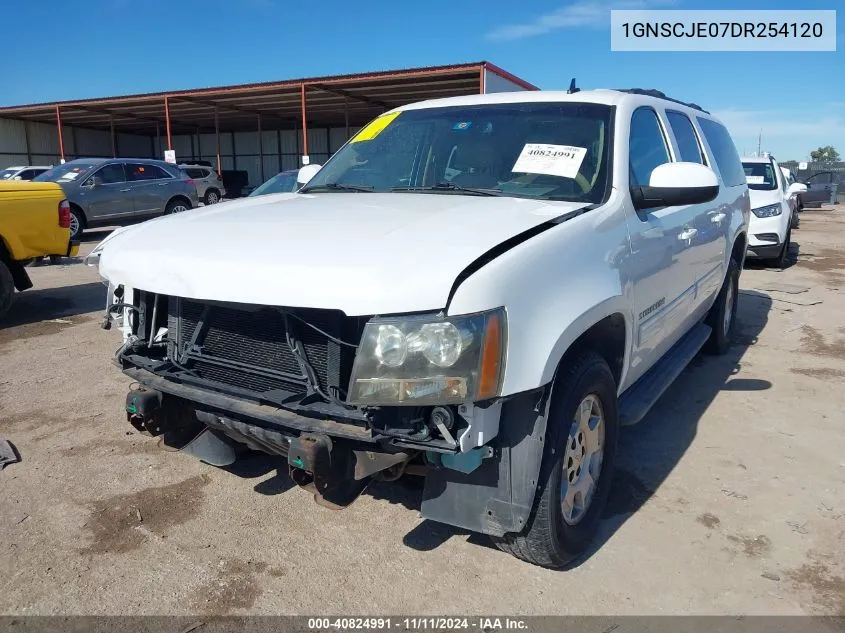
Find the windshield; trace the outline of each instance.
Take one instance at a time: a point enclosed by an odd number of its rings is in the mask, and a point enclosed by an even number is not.
[[[774,170],[771,163],[743,163],[743,167],[745,174],[747,184],[749,189],[758,190],[776,190],[778,186]]]
[[[0,180],[7,180],[11,178],[21,170],[18,169],[5,169],[0,171]]]
[[[287,192],[292,192],[296,190],[296,183],[297,171],[279,173],[268,180],[251,192],[248,196],[258,196],[267,194]]]
[[[428,191],[447,194],[498,195],[592,202],[600,202],[605,196],[609,176],[608,154],[611,111],[609,106],[580,103],[518,103],[422,109],[384,114],[366,126],[329,160],[301,192],[355,190],[383,192],[400,191]]]
[[[45,182],[71,182],[83,176],[99,164],[97,163],[80,163],[74,162],[56,166],[34,178],[34,181]]]

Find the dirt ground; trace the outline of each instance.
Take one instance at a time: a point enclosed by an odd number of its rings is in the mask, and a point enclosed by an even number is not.
[[[0,473],[0,614],[445,614],[845,614],[845,208],[805,211],[791,247],[798,263],[781,272],[751,264],[741,277],[738,342],[725,358],[698,357],[639,426],[622,430],[619,470],[598,541],[585,559],[564,573],[529,566],[496,550],[482,537],[419,519],[420,488],[411,480],[401,485],[375,485],[349,508],[338,513],[315,505],[308,494],[292,486],[280,461],[256,455],[228,469],[216,469],[178,452],[168,452],[126,424],[123,408],[128,382],[111,362],[120,334],[100,329],[105,293],[95,270],[76,260],[30,270],[36,287],[20,295],[0,332],[0,435],[13,441],[23,458]],[[106,233],[88,234],[83,255]]]

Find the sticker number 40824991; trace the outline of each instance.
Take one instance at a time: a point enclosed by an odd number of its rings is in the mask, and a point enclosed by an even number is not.
[[[578,173],[586,153],[586,148],[571,146],[548,144],[527,143],[523,148],[513,167],[511,172],[553,175],[569,178],[575,178]]]

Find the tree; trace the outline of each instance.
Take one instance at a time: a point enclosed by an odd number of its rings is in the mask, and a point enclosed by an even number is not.
[[[815,162],[835,162],[840,160],[840,155],[836,149],[833,146],[829,145],[820,147],[810,153],[811,159]]]

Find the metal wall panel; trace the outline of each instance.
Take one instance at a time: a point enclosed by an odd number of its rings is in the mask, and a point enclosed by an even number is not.
[[[278,156],[278,141],[277,132],[273,130],[268,131],[266,130],[262,132],[263,152],[265,156],[272,154]]]
[[[265,154],[264,159],[264,172],[265,180],[269,179],[281,171],[280,167],[280,163],[278,155],[266,156]],[[260,183],[256,183],[256,185]]]
[[[203,154],[216,154],[216,147],[215,134],[213,133],[200,135]],[[231,137],[231,133],[221,131],[220,136],[220,142],[221,154],[232,155]]]
[[[149,137],[139,135],[122,133],[117,135],[117,145],[119,156],[126,157],[151,158],[151,146]]]
[[[346,132],[346,127],[340,128],[330,128],[330,151],[333,153],[342,147],[348,139]],[[354,129],[350,127],[350,137],[355,133]]]
[[[62,127],[65,141],[65,152],[67,156],[104,157],[112,157],[111,133],[107,131],[78,128],[72,131],[69,127],[67,128]],[[77,147],[73,145],[74,137]]]
[[[324,154],[329,152],[328,143],[328,136],[326,128],[308,129],[308,138],[309,156],[317,153]]]
[[[294,130],[284,130],[280,132],[281,140],[281,150],[283,154],[290,154],[297,155],[299,150],[298,139],[298,132]]]
[[[10,166],[27,166],[29,161],[27,154],[10,154],[0,153],[0,170]],[[51,164],[49,162],[42,164]]]
[[[285,171],[294,169],[298,169],[299,165],[299,158],[295,155],[283,155],[282,160],[281,171]]]
[[[182,162],[191,158],[191,135],[175,135],[171,137],[172,146],[176,153],[176,158],[177,162]],[[167,141],[166,136],[161,136],[161,142],[162,148],[158,158],[163,159],[164,152],[167,148]],[[196,151],[196,139],[194,142],[194,151]]]
[[[259,151],[257,130],[254,132],[241,132],[235,133],[235,146],[237,154],[258,155]]]
[[[242,156],[238,156],[237,163],[238,170],[242,170],[248,172],[248,183],[252,186],[256,186],[262,182],[260,171],[260,162],[258,156],[250,156],[246,157]]]
[[[53,166],[59,164],[60,159],[57,154],[32,154],[32,165],[42,165]]]
[[[485,77],[484,86],[486,94],[504,92],[525,91],[525,88],[489,70],[485,69]]]
[[[26,146],[26,139],[23,121],[8,119],[0,119],[0,152],[8,153],[12,153],[16,152],[25,155],[27,151]]]
[[[33,122],[29,124],[30,149],[32,153],[51,154],[58,154],[59,150],[57,126],[53,124],[37,123]],[[63,125],[63,137],[65,140],[66,154],[71,138],[71,131],[69,127]]]

